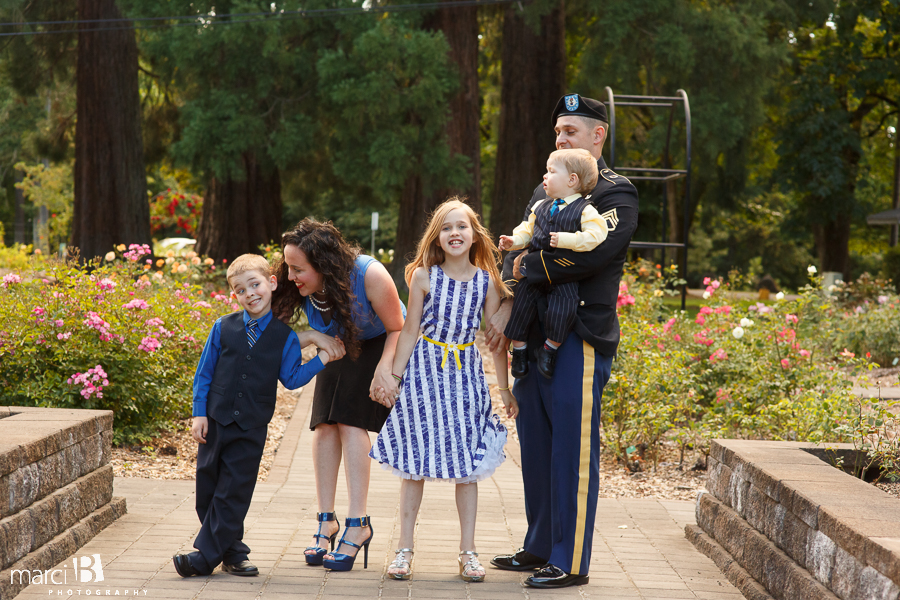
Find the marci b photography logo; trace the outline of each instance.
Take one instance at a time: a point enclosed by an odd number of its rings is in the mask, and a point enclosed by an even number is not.
[[[17,574],[20,584],[26,582],[30,585],[60,585],[86,583],[98,583],[104,581],[103,569],[100,554],[91,555],[72,558],[74,574],[70,579],[68,566],[62,569],[46,570],[22,570],[14,569],[10,571],[10,583],[14,583]]]

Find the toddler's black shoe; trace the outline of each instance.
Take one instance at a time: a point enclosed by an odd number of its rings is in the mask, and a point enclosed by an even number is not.
[[[522,378],[526,376],[529,370],[528,363],[528,356],[527,347],[521,348],[512,348],[511,373],[514,378]]]
[[[537,361],[538,370],[542,376],[548,379],[552,378],[554,373],[558,350],[552,348],[545,344],[538,352]]]

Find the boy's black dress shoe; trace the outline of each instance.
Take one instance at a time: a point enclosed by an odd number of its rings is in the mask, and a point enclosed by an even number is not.
[[[537,353],[537,367],[542,376],[548,379],[552,378],[555,368],[558,350],[551,348],[545,344]]]
[[[589,581],[589,576],[585,575],[580,575],[568,574],[559,568],[553,565],[547,565],[525,580],[525,584],[532,587],[541,588],[560,588],[579,585],[586,585]]]
[[[509,555],[500,555],[496,556],[490,561],[492,565],[502,570],[519,571],[535,570],[540,568],[547,564],[547,561],[524,550],[524,548],[520,548],[516,553]]]
[[[222,571],[231,574],[241,576],[257,576],[259,573],[258,568],[252,564],[248,559],[231,565],[222,563]]]
[[[528,356],[527,347],[521,348],[512,348],[511,373],[514,378],[522,378],[526,376],[529,370],[528,361]]]
[[[173,562],[177,573],[183,577],[189,577],[199,575],[201,574],[193,567],[187,554],[178,554],[173,557]]]

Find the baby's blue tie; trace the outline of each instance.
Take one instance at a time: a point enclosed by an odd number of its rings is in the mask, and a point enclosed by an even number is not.
[[[555,199],[553,205],[550,210],[550,215],[555,216],[559,211],[561,206],[565,204],[564,199]]]

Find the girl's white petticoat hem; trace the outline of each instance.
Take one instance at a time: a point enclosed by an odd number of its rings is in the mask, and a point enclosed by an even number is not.
[[[486,447],[484,457],[469,476],[457,478],[440,478],[409,473],[400,470],[387,463],[380,463],[381,468],[403,479],[414,480],[436,481],[459,484],[475,483],[491,477],[496,469],[506,460],[504,449],[507,439],[507,428],[501,424],[498,415],[492,415],[491,423],[482,439]]]

